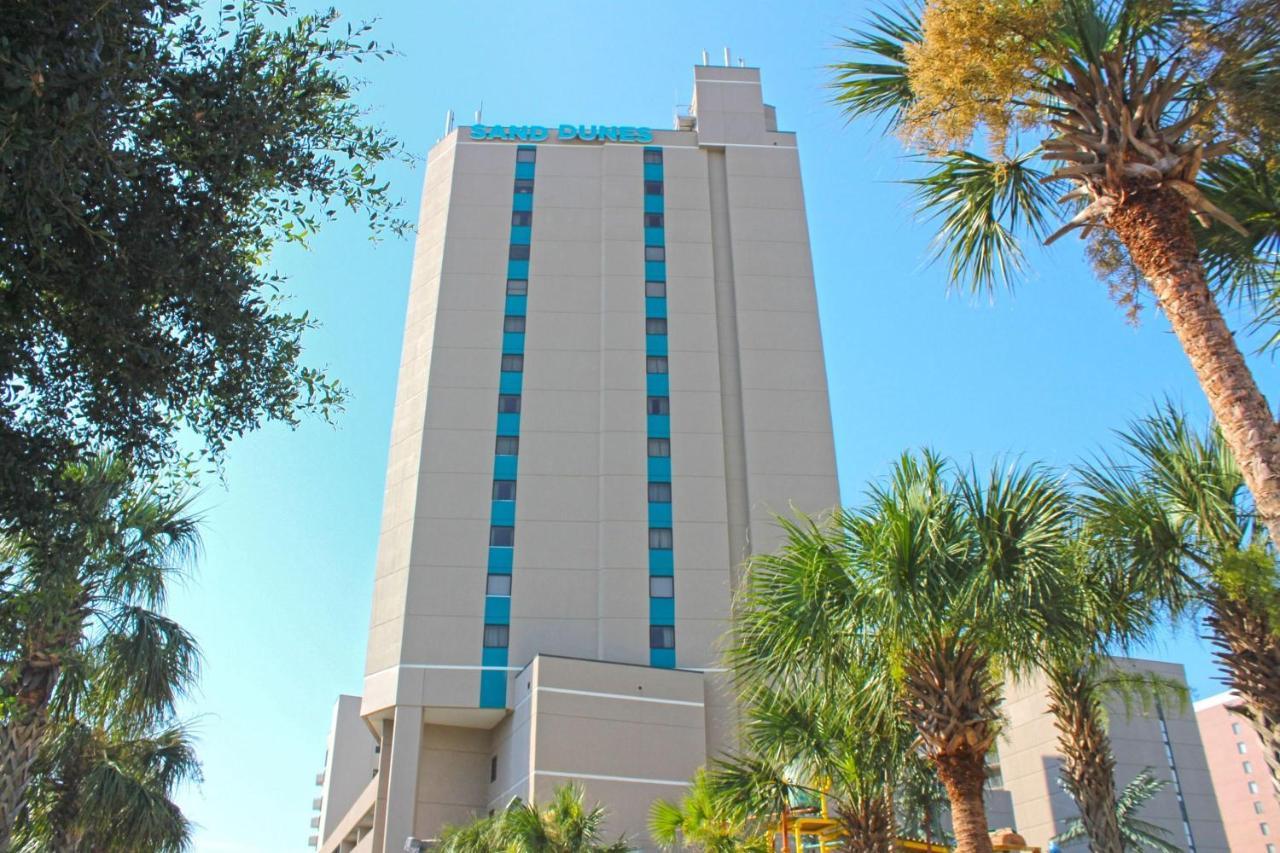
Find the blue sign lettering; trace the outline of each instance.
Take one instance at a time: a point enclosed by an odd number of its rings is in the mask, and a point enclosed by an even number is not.
[[[581,125],[561,124],[555,129],[559,140],[603,141],[645,144],[653,141],[653,131],[646,127],[603,125]],[[491,140],[540,142],[548,139],[551,131],[548,127],[536,125],[492,125],[474,124],[469,127],[471,139],[476,141]]]

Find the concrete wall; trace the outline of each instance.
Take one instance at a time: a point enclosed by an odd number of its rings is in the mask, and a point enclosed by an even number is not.
[[[378,765],[378,744],[360,715],[361,700],[358,696],[340,695],[334,705],[321,791],[318,819],[314,827],[318,840],[329,836],[374,775]]]

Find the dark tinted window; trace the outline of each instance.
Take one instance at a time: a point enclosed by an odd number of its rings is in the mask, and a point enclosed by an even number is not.
[[[515,354],[504,354],[501,360],[501,372],[522,372],[523,368],[523,355]]]
[[[670,483],[662,482],[652,482],[648,484],[648,501],[655,503],[670,503],[672,499],[672,488]]]
[[[519,413],[521,410],[521,399],[520,395],[500,395],[498,409],[500,413],[510,414]]]
[[[667,334],[667,322],[666,318],[654,317],[646,318],[646,333],[650,335],[663,335]]]
[[[650,196],[663,196],[663,181],[644,181],[644,194]]]
[[[671,550],[673,546],[673,536],[671,528],[650,528],[649,533],[649,548],[656,550]]]
[[[649,149],[644,150],[644,163],[649,164],[661,164],[663,161],[663,153],[661,150]]]
[[[530,256],[530,246],[526,244],[511,244],[509,251],[509,258],[512,260],[528,260]]]
[[[495,446],[495,454],[501,456],[513,456],[518,455],[519,445],[519,438],[515,436],[497,436]]]
[[[672,577],[664,576],[650,577],[650,593],[651,597],[660,598],[670,598],[674,597],[674,583]]]
[[[526,326],[526,317],[517,315],[509,315],[504,318],[504,332],[515,333],[521,333],[525,332]]]
[[[532,194],[534,183],[532,179],[516,179],[514,183],[514,194]]]
[[[536,162],[536,148],[521,147],[517,149],[516,160],[518,162]]]
[[[649,356],[646,360],[647,373],[654,374],[668,374],[668,359],[664,356]]]
[[[490,545],[496,547],[513,547],[514,543],[514,527],[510,526],[496,526],[491,526]]]
[[[512,225],[517,226],[530,226],[532,221],[532,211],[514,211],[512,214]]]
[[[513,501],[516,497],[516,481],[512,480],[494,480],[493,485],[492,499],[498,501]]]
[[[647,297],[665,297],[667,292],[666,283],[661,281],[646,281],[645,286],[645,292]]]
[[[486,595],[497,596],[510,596],[511,592],[512,580],[511,575],[495,574],[488,574],[486,582]]]
[[[509,644],[509,626],[505,625],[484,625],[484,647],[489,648],[506,648]]]
[[[645,261],[665,261],[665,249],[661,246],[645,246]]]
[[[648,414],[653,415],[667,415],[670,411],[670,405],[669,398],[665,396],[652,396],[648,398]]]
[[[663,458],[670,457],[671,446],[669,438],[650,438],[648,441],[648,456],[655,457]]]
[[[507,279],[507,295],[526,295],[528,290],[528,281],[520,279]]]
[[[656,649],[673,649],[675,644],[674,639],[674,626],[650,626],[650,647]]]
[[[664,213],[644,213],[644,227],[659,228],[664,227]]]

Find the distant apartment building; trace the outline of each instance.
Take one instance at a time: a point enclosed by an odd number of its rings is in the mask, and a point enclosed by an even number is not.
[[[368,727],[360,716],[361,697],[352,695],[340,695],[334,705],[323,770],[317,774],[316,783],[322,792],[313,802],[311,846],[318,846],[319,840],[332,834],[339,821],[351,808],[377,771],[379,747]]]
[[[1109,732],[1116,761],[1118,792],[1146,767],[1168,784],[1141,810],[1139,817],[1166,830],[1166,839],[1189,853],[1222,853],[1244,849],[1228,843],[1195,713],[1187,702],[1169,700],[1128,708],[1118,697],[1108,703]],[[1032,845],[1047,849],[1051,839],[1066,830],[1079,813],[1075,803],[1059,783],[1061,761],[1053,719],[1048,710],[1047,686],[1041,675],[1007,687],[1004,711],[1008,724],[998,744],[1000,785],[1010,793],[1017,831]],[[1184,668],[1178,664],[1116,657],[1114,667],[1153,673],[1176,684],[1186,685]],[[1083,841],[1062,847],[1066,851],[1089,849]]]
[[[775,513],[827,511],[839,502],[830,415],[796,136],[778,129],[774,108],[764,103],[759,69],[724,65],[694,69],[692,106],[672,130],[602,124],[470,125],[450,131],[428,154],[393,422],[357,741],[378,747],[377,767],[327,771],[317,845],[322,853],[387,853],[430,842],[444,826],[503,808],[515,797],[544,801],[560,785],[573,780],[612,812],[610,833],[625,832],[644,850],[650,802],[679,796],[696,768],[734,743],[735,717],[719,654],[742,559],[779,544]],[[358,782],[340,801],[333,786]]]
[[[1219,808],[1222,814],[1230,849],[1238,853],[1276,853],[1280,846],[1280,799],[1277,795],[1276,781],[1271,777],[1262,742],[1248,721],[1230,709],[1238,697],[1229,691],[1195,702],[1194,708],[1203,740]]]

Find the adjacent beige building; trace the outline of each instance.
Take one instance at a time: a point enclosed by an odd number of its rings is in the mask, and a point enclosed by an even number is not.
[[[1271,776],[1265,757],[1264,745],[1248,721],[1231,710],[1238,698],[1232,692],[1224,692],[1195,703],[1194,708],[1203,740],[1219,808],[1222,814],[1230,849],[1239,853],[1276,853],[1280,843],[1280,798],[1277,794],[1277,783]]]
[[[1166,840],[1191,853],[1221,853],[1238,848],[1228,845],[1196,717],[1189,704],[1175,699],[1126,708],[1120,697],[1108,702],[1108,727],[1115,759],[1118,792],[1145,768],[1169,783],[1139,811],[1138,817],[1164,829]],[[1059,784],[1061,759],[1043,677],[1037,677],[1007,686],[1004,710],[1007,726],[998,744],[999,773],[1002,786],[1010,793],[1017,830],[1032,845],[1048,849],[1051,838],[1064,831],[1079,814],[1076,804]],[[1121,658],[1112,659],[1116,668],[1153,674],[1186,688],[1185,673],[1181,664]],[[1088,849],[1083,841],[1063,849]]]
[[[625,832],[647,850],[646,815],[652,799],[677,796],[697,767],[733,742],[734,716],[718,659],[738,567],[748,553],[772,549],[779,539],[774,513],[825,511],[838,503],[832,432],[795,134],[778,130],[756,68],[696,66],[692,109],[669,130],[587,123],[540,126],[473,125],[448,132],[428,156],[394,416],[360,716],[377,750],[377,770],[362,780],[344,813],[324,809],[317,846],[326,853],[399,851],[436,837],[443,825],[502,808],[514,797],[543,799],[565,781],[576,780],[613,812],[611,832]]]

